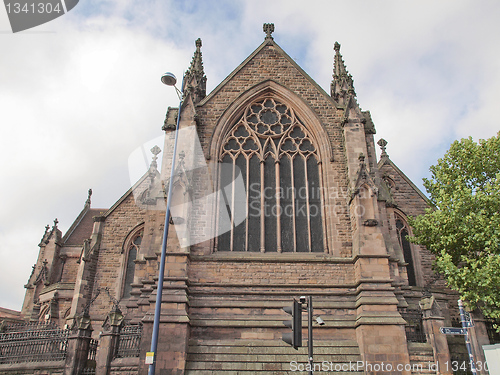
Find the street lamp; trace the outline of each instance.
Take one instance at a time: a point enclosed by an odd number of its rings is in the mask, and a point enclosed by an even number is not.
[[[174,87],[181,102],[182,104],[182,93],[175,85],[177,81],[177,80],[174,74],[169,72],[166,72],[161,78],[162,83],[166,84],[164,85],[172,86]],[[180,88],[183,90],[183,87]]]
[[[175,172],[175,162],[179,129],[180,117],[183,100],[184,78],[182,82],[181,91],[175,85],[177,80],[174,74],[167,72],[161,78],[162,83],[169,86],[173,86],[175,89],[180,101],[179,106],[175,134],[170,178],[168,186],[168,190],[166,211],[162,247],[159,273],[157,291],[153,329],[150,353],[147,354],[152,354],[153,359],[149,366],[148,375],[155,375],[155,367],[157,354],[158,336],[161,310],[162,294],[165,266],[166,253],[170,215],[170,211],[173,180]]]

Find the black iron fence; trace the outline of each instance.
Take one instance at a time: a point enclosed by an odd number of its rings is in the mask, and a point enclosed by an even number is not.
[[[98,340],[92,339],[90,339],[89,346],[87,354],[87,360],[85,368],[82,371],[80,375],[94,375],[96,371],[96,356],[98,344]]]
[[[62,361],[66,360],[68,348],[69,329],[62,329],[54,324],[35,323],[31,323],[4,325],[0,326],[0,364],[27,363],[32,362],[55,361]],[[142,324],[128,324],[122,328],[119,336],[114,358],[133,357],[139,357],[140,353],[140,346],[142,335]],[[98,341],[94,339],[90,339],[86,363],[81,375],[91,375],[95,373]]]
[[[427,341],[423,326],[423,315],[420,309],[402,309],[398,311],[407,323],[405,328],[407,340],[409,342],[416,342],[423,343],[427,342]]]
[[[115,358],[132,357],[139,357],[140,353],[140,345],[142,334],[142,324],[132,324],[123,326],[120,332]]]
[[[98,344],[98,340],[94,339],[91,339],[89,345],[88,356],[87,360],[95,362]]]
[[[27,323],[29,324],[16,324],[4,326],[0,335],[0,363],[16,363],[29,362],[52,361],[65,360],[67,351],[69,331],[68,329],[61,329],[53,324]]]

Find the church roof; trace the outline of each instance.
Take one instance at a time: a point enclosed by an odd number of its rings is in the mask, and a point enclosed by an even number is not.
[[[71,227],[66,234],[65,237],[64,245],[70,246],[75,245],[83,245],[85,239],[89,239],[91,236],[93,228],[93,216],[101,216],[107,209],[88,209],[80,219],[75,220],[75,225]]]
[[[107,209],[95,209],[91,208],[91,199],[92,191],[93,190],[89,189],[87,202],[86,201],[83,209],[68,230],[64,236],[62,240],[65,246],[76,246],[83,245],[85,239],[89,239],[91,236],[93,228],[93,217],[102,215]]]
[[[395,172],[399,174],[404,181],[423,199],[427,202],[429,202],[429,200],[421,190],[407,177],[405,173],[400,170],[395,163],[391,160],[386,152],[386,147],[387,143],[384,139],[380,139],[377,143],[381,148],[382,151],[380,160],[378,161],[378,167],[380,171],[384,165],[390,166]]]

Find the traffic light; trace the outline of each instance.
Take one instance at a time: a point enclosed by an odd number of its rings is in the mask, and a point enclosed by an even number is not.
[[[282,334],[282,340],[297,350],[298,348],[302,346],[302,304],[294,299],[293,301],[293,305],[284,307],[283,310],[288,314],[292,315],[292,320],[283,321],[283,324],[287,327],[292,329],[292,332],[287,332]]]

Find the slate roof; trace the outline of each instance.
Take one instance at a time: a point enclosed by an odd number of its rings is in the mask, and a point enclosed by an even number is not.
[[[79,216],[68,230],[64,237],[63,241],[65,246],[79,245],[83,245],[84,239],[89,239],[92,233],[93,225],[93,217],[102,215],[108,210],[104,209],[98,209],[88,208],[86,211],[85,208]]]

